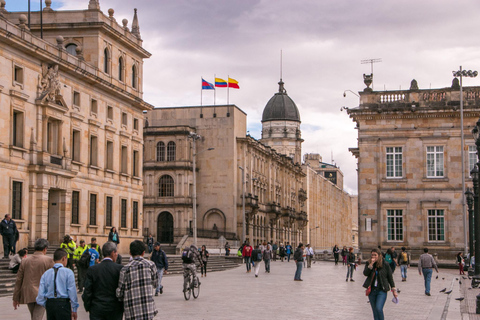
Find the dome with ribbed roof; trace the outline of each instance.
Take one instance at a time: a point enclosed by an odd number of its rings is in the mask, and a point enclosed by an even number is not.
[[[284,82],[280,78],[279,87],[279,91],[269,100],[264,109],[262,118],[262,122],[269,121],[283,120],[290,121],[295,121],[300,122],[300,115],[297,107],[293,100],[288,96],[286,91],[284,88]]]

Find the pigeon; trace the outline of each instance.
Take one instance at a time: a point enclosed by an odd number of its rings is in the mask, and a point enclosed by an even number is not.
[[[402,291],[399,289],[396,290],[398,294]]]
[[[437,280],[439,276],[437,274],[436,278]]]
[[[445,292],[446,290],[446,288],[443,289],[438,292]]]
[[[459,280],[457,277],[455,280]]]
[[[443,280],[445,280],[444,276],[442,279]]]
[[[459,282],[460,286],[462,283],[461,279]]]
[[[463,279],[468,279],[464,276],[462,276]]]
[[[464,297],[459,297],[461,298],[457,298],[454,300],[463,301],[464,299]]]
[[[447,291],[446,290],[445,294],[449,294],[453,291],[451,290]]]

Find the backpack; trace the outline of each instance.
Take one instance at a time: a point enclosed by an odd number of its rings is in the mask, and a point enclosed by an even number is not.
[[[90,253],[88,249],[86,249],[82,254],[77,264],[81,267],[86,269],[87,268],[89,267],[90,263]]]
[[[386,254],[385,257],[385,261],[390,264],[391,262],[392,264],[392,259],[390,254]]]
[[[252,251],[252,260],[256,262],[258,261],[262,261],[262,254],[261,250],[256,249]]]
[[[182,253],[182,259],[183,263],[189,264],[194,263],[194,255],[193,251],[189,248],[185,249],[184,250]]]
[[[408,261],[408,257],[406,252],[402,252],[401,255],[401,261],[407,263]]]

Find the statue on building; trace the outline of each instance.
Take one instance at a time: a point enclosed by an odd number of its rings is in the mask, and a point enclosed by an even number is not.
[[[45,64],[42,64],[42,76],[39,75],[39,86],[38,84],[39,99],[43,99],[45,97],[45,101],[53,102],[56,100],[56,96],[60,96],[61,92],[60,91],[61,87],[59,79],[58,65],[49,66]]]
[[[373,80],[373,73],[368,75],[367,74],[363,74],[364,82],[367,87],[363,90],[366,91],[371,91],[370,85],[372,84]]]

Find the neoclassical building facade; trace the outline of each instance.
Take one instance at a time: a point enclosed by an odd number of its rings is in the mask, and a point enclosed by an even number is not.
[[[0,212],[10,212],[20,231],[19,247],[31,246],[38,237],[47,238],[52,245],[59,245],[65,234],[71,234],[76,241],[96,237],[99,243],[105,243],[110,227],[115,226],[120,232],[122,252],[128,252],[128,239],[141,239],[143,227],[143,111],[153,108],[142,97],[143,60],[151,55],[142,46],[136,11],[131,32],[125,20],[122,27],[116,22],[111,8],[108,16],[101,11],[98,1],[90,0],[87,10],[67,11],[53,11],[49,1],[43,11],[43,28],[41,32],[39,12],[32,12],[29,29],[25,12],[6,12],[3,2],[0,10],[0,104],[2,111],[0,118],[3,130],[0,140]]]

